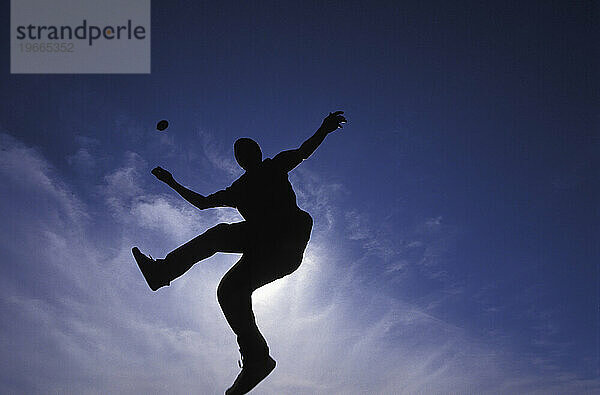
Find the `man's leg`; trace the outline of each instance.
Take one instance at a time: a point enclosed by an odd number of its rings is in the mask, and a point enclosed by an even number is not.
[[[219,224],[209,229],[205,232],[169,253],[165,258],[154,261],[141,253],[137,247],[132,250],[134,256],[151,289],[155,290],[166,285],[186,272],[196,263],[213,255],[217,252],[242,252],[246,243],[247,222],[240,222],[231,224]]]
[[[302,255],[296,254],[291,256],[287,254],[261,254],[245,253],[242,257],[224,276],[219,285],[217,292],[218,300],[225,316],[230,326],[236,335],[243,361],[243,368],[230,389],[225,394],[243,394],[249,391],[267,376],[275,367],[276,362],[269,356],[269,349],[264,338],[258,329],[252,309],[251,295],[253,291],[262,286],[293,272],[298,267]]]
[[[221,223],[209,229],[200,235],[167,254],[163,262],[166,268],[169,282],[179,277],[189,270],[195,263],[208,258],[218,252],[224,252],[239,253],[243,252],[246,236],[246,223],[244,222],[229,224]]]
[[[276,362],[269,356],[269,349],[264,338],[258,329],[252,309],[251,295],[254,289],[253,282],[253,274],[255,262],[248,254],[244,254],[240,260],[225,274],[217,289],[217,296],[223,312],[231,328],[236,335],[243,363],[242,370],[231,387],[226,391],[226,395],[234,395],[247,393],[268,375],[275,367]]]
[[[251,356],[256,356],[265,357],[269,351],[266,341],[258,329],[252,308],[251,295],[254,290],[252,278],[253,263],[251,258],[245,253],[241,258],[224,276],[220,282],[217,291],[218,300],[227,321],[235,334],[236,334],[241,353],[244,358]]]

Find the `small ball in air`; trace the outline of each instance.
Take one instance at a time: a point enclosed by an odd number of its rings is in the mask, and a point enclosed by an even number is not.
[[[166,130],[169,124],[168,121],[163,119],[164,120],[159,121],[156,126],[157,130],[162,131]]]

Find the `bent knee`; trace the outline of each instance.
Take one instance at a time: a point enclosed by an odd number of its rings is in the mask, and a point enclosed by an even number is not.
[[[236,279],[231,277],[225,276],[220,282],[217,288],[217,299],[220,305],[221,305],[233,302],[249,297],[252,293],[250,286],[247,282],[240,279]]]
[[[230,292],[228,289],[228,286],[225,281],[221,280],[217,288],[217,299],[220,304],[223,304],[226,299],[227,299]]]
[[[223,278],[220,282],[217,288],[217,298],[218,302],[222,305],[235,298],[237,294],[241,292],[240,288],[236,286],[236,284],[227,278]]]

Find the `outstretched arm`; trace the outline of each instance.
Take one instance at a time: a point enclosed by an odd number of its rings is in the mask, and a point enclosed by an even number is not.
[[[160,167],[156,167],[150,172],[157,177],[156,178],[165,183],[174,190],[187,201],[198,208],[203,209],[224,206],[224,202],[218,201],[219,194],[218,192],[207,197],[193,191],[180,184],[175,180],[170,172]]]
[[[329,114],[324,120],[322,124],[312,137],[308,139],[297,149],[284,151],[275,156],[273,160],[277,162],[288,172],[310,156],[323,141],[328,134],[342,127],[342,124],[348,122],[343,115],[343,111],[337,111]]]

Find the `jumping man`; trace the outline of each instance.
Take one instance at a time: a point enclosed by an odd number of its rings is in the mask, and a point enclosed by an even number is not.
[[[234,143],[234,154],[237,162],[246,172],[229,187],[207,196],[201,195],[179,184],[168,171],[156,166],[151,173],[172,188],[187,201],[200,209],[219,207],[236,207],[246,221],[230,224],[220,223],[166,255],[164,259],[155,260],[141,253],[137,246],[132,249],[133,255],[149,287],[155,291],[181,276],[196,263],[209,257],[217,252],[242,253],[240,260],[224,275],[217,289],[218,300],[226,319],[237,337],[243,364],[242,369],[232,386],[226,391],[227,395],[244,394],[250,391],[275,368],[276,363],[269,354],[269,349],[256,324],[251,301],[253,291],[293,272],[300,266],[305,248],[309,240],[313,222],[311,216],[297,206],[296,196],[288,179],[288,173],[314,152],[328,134],[341,127],[346,121],[342,111],[337,111],[327,116],[318,130],[298,148],[281,152],[272,159],[263,159],[260,147],[253,139],[241,138]]]

